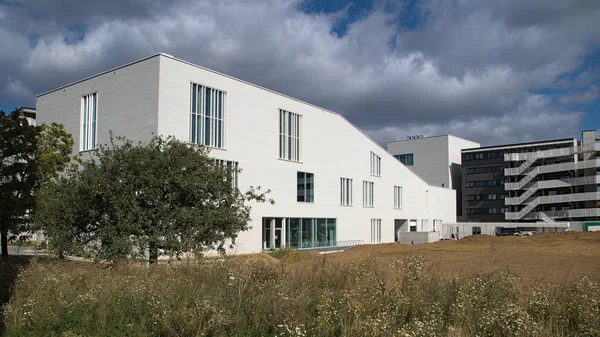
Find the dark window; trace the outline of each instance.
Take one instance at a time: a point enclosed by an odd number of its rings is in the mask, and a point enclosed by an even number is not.
[[[408,153],[410,154],[405,154],[395,155],[393,156],[404,164],[404,165],[409,166],[413,166],[414,164],[414,154],[412,153]]]
[[[300,202],[310,202],[310,203],[314,202],[314,177],[313,173],[297,172],[297,201]]]

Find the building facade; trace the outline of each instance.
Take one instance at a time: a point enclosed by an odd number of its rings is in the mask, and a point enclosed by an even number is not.
[[[235,176],[234,182],[242,191],[254,185],[269,189],[276,204],[252,204],[250,230],[240,233],[233,252],[250,253],[286,246],[296,248],[345,245],[359,242],[366,243],[395,242],[405,232],[440,232],[442,222],[455,222],[455,193],[447,188],[429,185],[339,114],[175,58],[169,55],[159,54],[108,71],[37,96],[37,118],[42,122],[60,122],[76,139],[74,152],[85,152],[109,141],[109,131],[134,141],[148,141],[153,134],[168,135],[211,148],[210,154],[221,164],[239,168],[243,171]]]
[[[462,220],[468,222],[501,222],[505,221],[524,222],[586,221],[597,219],[600,215],[598,207],[598,162],[597,158],[598,142],[594,131],[583,132],[582,142],[573,138],[478,148],[463,150],[463,193],[462,197],[463,215]]]
[[[409,137],[405,140],[394,141],[387,143],[387,150],[395,157],[431,185],[452,189],[456,190],[457,206],[456,213],[459,218],[462,214],[462,166],[461,149],[476,148],[481,144],[451,135],[442,135],[430,137]]]

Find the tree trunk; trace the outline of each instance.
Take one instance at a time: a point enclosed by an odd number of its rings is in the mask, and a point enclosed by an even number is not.
[[[2,256],[3,258],[7,258],[8,256],[8,231],[6,228],[2,228],[1,231],[1,242]]]
[[[149,245],[149,263],[152,264],[156,264],[158,260],[158,249],[155,243],[151,242]]]

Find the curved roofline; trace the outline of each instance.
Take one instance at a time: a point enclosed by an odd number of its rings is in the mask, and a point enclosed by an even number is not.
[[[319,109],[323,112],[327,112],[335,115],[341,118],[348,123],[375,144],[388,155],[406,168],[429,187],[437,187],[439,186],[431,185],[411,169],[402,163],[397,159],[382,146],[362,130],[352,123],[346,117],[341,114],[318,106],[313,104],[278,92],[255,84],[202,66],[175,57],[166,53],[157,53],[152,55],[102,72],[62,86],[45,92],[36,96],[36,98],[68,87],[91,79],[115,71],[153,58],[162,56],[212,73],[249,85],[300,103]],[[443,189],[452,191],[452,189],[439,187]]]

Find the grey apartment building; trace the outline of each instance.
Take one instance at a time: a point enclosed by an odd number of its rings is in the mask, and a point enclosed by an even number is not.
[[[463,215],[460,221],[473,222],[492,222],[513,221],[517,222],[594,221],[600,219],[600,169],[600,138],[596,137],[595,131],[584,131],[580,140],[573,138],[466,149],[462,151],[463,182],[462,197]]]

